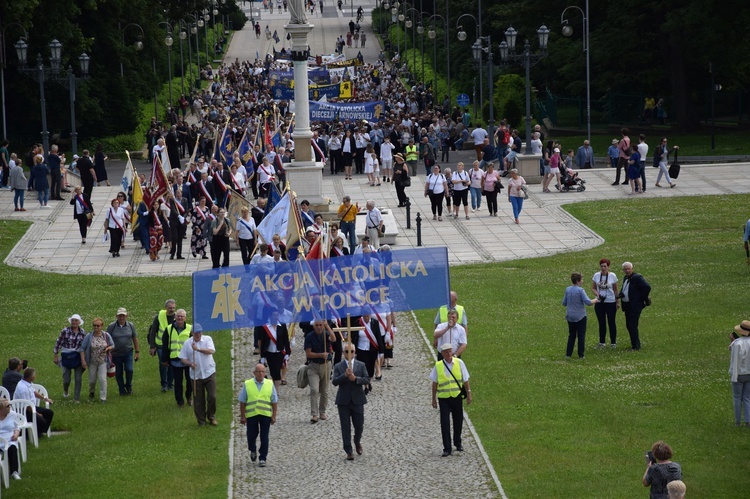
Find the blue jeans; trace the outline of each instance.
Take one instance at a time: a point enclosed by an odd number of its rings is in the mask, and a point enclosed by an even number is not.
[[[470,187],[471,201],[471,205],[472,209],[480,209],[481,205],[482,196],[481,187],[478,188]]]
[[[40,205],[47,205],[49,198],[49,188],[45,188],[47,189],[37,191],[38,197],[38,198]]]
[[[585,355],[585,338],[587,322],[587,317],[584,318],[576,322],[572,322],[568,321],[569,331],[566,353],[566,357],[571,357],[576,340],[578,341],[578,354],[579,358],[583,358]]]
[[[357,245],[356,230],[356,221],[350,222],[346,222],[342,221],[340,224],[340,229],[341,233],[347,236],[350,248],[350,252],[353,252]]]
[[[24,189],[14,189],[14,207],[19,208],[24,208],[25,191]]]
[[[156,352],[159,370],[160,376],[160,380],[162,389],[172,389],[173,385],[173,374],[171,368],[168,366],[163,366],[160,359],[162,355],[162,348],[157,347]]]
[[[510,196],[510,200],[512,205],[514,219],[518,219],[522,210],[524,198],[522,197]]]
[[[614,158],[610,157],[610,167],[612,168],[616,168],[619,158]]]
[[[125,355],[114,355],[112,356],[116,371],[115,375],[119,390],[120,395],[130,394],[132,390],[133,366],[133,352],[132,350]],[[125,375],[123,378],[123,370]]]
[[[738,375],[738,382],[732,382],[732,388],[734,407],[735,423],[740,425],[742,409],[744,406],[744,417],[746,423],[750,423],[750,375]]]
[[[252,452],[256,452],[256,442],[259,435],[260,435],[260,439],[259,460],[266,461],[269,443],[269,433],[271,422],[271,417],[259,415],[247,418],[246,424],[247,430],[248,449]]]

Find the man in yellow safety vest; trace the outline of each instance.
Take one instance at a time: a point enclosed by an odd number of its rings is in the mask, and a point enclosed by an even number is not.
[[[463,451],[461,436],[463,420],[463,399],[465,394],[467,405],[473,402],[469,382],[469,374],[463,361],[453,355],[451,343],[446,343],[441,346],[442,360],[437,361],[430,375],[432,383],[432,408],[440,407],[440,422],[443,445],[442,458],[450,455],[452,451],[450,425],[450,419],[453,418],[453,444],[459,452]]]
[[[162,355],[162,337],[168,326],[174,323],[175,317],[176,303],[174,299],[168,299],[165,303],[165,308],[155,315],[147,337],[149,344],[151,357],[157,356],[160,376],[161,390],[163,393],[173,389],[173,377],[171,369],[162,365],[161,359]]]
[[[193,388],[190,376],[189,367],[183,364],[179,357],[182,347],[191,336],[192,325],[186,323],[186,311],[183,309],[178,309],[175,313],[175,319],[174,323],[168,326],[162,337],[162,351],[161,360],[162,366],[170,368],[174,378],[174,391],[175,399],[179,407],[182,409],[186,398],[189,406],[193,406]],[[183,399],[183,378],[186,386]]]
[[[254,378],[245,381],[238,397],[240,404],[240,424],[246,425],[248,445],[251,455],[251,461],[255,462],[259,458],[259,467],[265,467],[269,444],[269,434],[270,426],[276,422],[278,400],[278,396],[272,380],[265,379],[266,371],[265,365],[258,363],[253,372]],[[260,443],[259,456],[256,450],[256,441],[260,434]]]

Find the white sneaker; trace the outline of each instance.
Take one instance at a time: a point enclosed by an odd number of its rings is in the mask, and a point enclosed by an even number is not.
[[[611,348],[614,349],[616,349],[616,345],[614,342],[612,345],[611,343]]]
[[[475,211],[475,209],[473,208],[471,210],[473,214]]]
[[[15,472],[11,475],[13,479],[17,480],[21,480],[21,477],[19,473],[17,472]]]
[[[604,343],[599,343],[598,346],[599,349],[607,347],[606,346],[606,344]]]

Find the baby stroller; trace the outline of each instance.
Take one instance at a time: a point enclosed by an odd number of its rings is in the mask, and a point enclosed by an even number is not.
[[[586,181],[578,176],[578,173],[566,168],[564,165],[560,165],[561,181],[561,192],[568,192],[574,189],[578,192],[582,192],[586,189],[585,185]]]

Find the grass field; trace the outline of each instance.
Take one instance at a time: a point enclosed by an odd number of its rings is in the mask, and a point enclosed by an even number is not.
[[[646,497],[640,480],[645,469],[644,454],[655,440],[664,439],[676,450],[674,460],[682,464],[690,497],[745,497],[750,489],[750,430],[734,428],[728,373],[728,337],[732,327],[750,316],[748,285],[750,274],[741,244],[741,230],[748,216],[746,195],[585,203],[566,207],[578,218],[605,238],[605,245],[586,251],[545,258],[453,268],[451,280],[470,319],[469,347],[464,357],[472,376],[472,390],[476,401],[468,410],[509,497]],[[618,314],[618,349],[599,351],[597,321],[589,308],[586,361],[565,361],[567,330],[561,298],[572,271],[582,271],[587,291],[602,256],[613,261],[613,271],[622,279],[620,264],[628,259],[651,282],[653,305],[644,311],[641,322],[642,351],[625,352],[630,343],[622,314]],[[425,311],[418,314],[423,326],[433,321],[433,313]]]
[[[464,358],[472,375],[474,403],[468,410],[509,497],[646,497],[640,482],[645,466],[643,454],[655,440],[664,439],[673,446],[691,497],[745,497],[750,489],[750,430],[734,428],[728,370],[727,336],[733,326],[750,315],[747,289],[750,276],[741,242],[741,228],[747,218],[747,195],[584,203],[567,206],[574,215],[605,238],[605,244],[591,250],[544,258],[452,268],[452,284],[470,319],[469,347]],[[190,311],[190,281],[186,278],[140,279],[55,275],[0,265],[1,360],[13,355],[29,359],[55,401],[55,427],[71,433],[43,440],[23,467],[24,479],[8,490],[13,496],[100,497],[105,490],[126,497],[178,495],[189,497],[225,497],[227,485],[227,447],[232,400],[230,338],[226,332],[214,333],[219,379],[219,428],[198,428],[191,410],[178,410],[171,395],[160,394],[155,361],[147,357],[137,363],[133,398],[121,398],[112,379],[106,405],[62,401],[59,370],[51,363],[53,342],[70,313],[82,313],[88,326],[97,314],[111,321],[117,306],[127,306],[141,336],[167,296]],[[629,342],[622,315],[618,315],[618,350],[595,351],[597,323],[590,309],[586,361],[565,361],[567,331],[561,299],[571,271],[582,271],[588,285],[601,257],[610,258],[620,279],[619,263],[629,259],[653,286],[652,303],[641,319],[642,351],[626,352]],[[28,227],[25,223],[0,221],[0,255],[3,259]],[[423,327],[432,323],[433,309],[417,313]]]
[[[26,359],[38,370],[37,381],[49,390],[55,413],[52,429],[70,431],[65,435],[43,438],[38,449],[30,449],[28,462],[22,464],[23,481],[13,482],[8,497],[99,497],[115,494],[120,497],[226,497],[228,470],[228,445],[231,405],[234,389],[231,385],[231,339],[228,332],[212,332],[217,350],[217,397],[221,402],[217,416],[221,426],[198,428],[192,408],[178,409],[172,393],[161,394],[156,359],[148,356],[146,336],[150,322],[169,296],[191,313],[190,279],[186,278],[136,279],[53,274],[15,268],[2,264],[0,268],[0,325],[0,358],[4,364],[11,355]],[[85,319],[84,329],[89,330],[93,318],[101,316],[108,325],[120,305],[127,307],[139,334],[142,357],[135,365],[133,397],[119,397],[115,378],[109,379],[107,404],[89,403],[86,371],[80,406],[63,398],[60,370],[52,362],[52,351],[57,336],[71,314],[78,313]],[[0,259],[4,259],[29,225],[24,223],[0,221]]]

